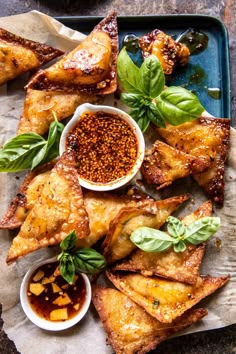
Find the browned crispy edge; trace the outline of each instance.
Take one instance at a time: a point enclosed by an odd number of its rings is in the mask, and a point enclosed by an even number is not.
[[[17,45],[19,45],[34,52],[36,55],[39,61],[39,66],[44,64],[50,61],[55,58],[64,54],[64,52],[58,49],[52,47],[46,44],[33,41],[14,34],[2,28],[0,28],[0,40]]]

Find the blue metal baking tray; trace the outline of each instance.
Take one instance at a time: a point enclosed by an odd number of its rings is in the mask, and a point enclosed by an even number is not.
[[[162,30],[173,37],[174,39],[190,28],[200,31],[207,35],[208,39],[208,45],[206,49],[197,55],[191,55],[189,64],[185,67],[177,70],[167,79],[167,85],[181,85],[190,90],[194,90],[207,111],[215,117],[220,117],[231,118],[231,112],[230,81],[229,54],[228,34],[225,25],[218,19],[214,17],[202,15],[151,15],[149,16],[118,16],[118,25],[120,44],[121,48],[123,39],[126,34],[132,33],[139,37],[140,36],[151,31],[156,28]],[[71,17],[57,17],[58,20],[69,27],[84,33],[88,34],[93,28],[103,17],[85,17],[73,16]],[[212,97],[209,93],[209,89],[218,90],[220,94],[219,98]]]

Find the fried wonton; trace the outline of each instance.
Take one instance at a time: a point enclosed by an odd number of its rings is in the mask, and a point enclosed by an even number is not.
[[[53,110],[56,114],[57,120],[60,121],[72,115],[76,109],[79,105],[87,102],[92,103],[96,102],[98,98],[94,95],[91,95],[79,93],[71,93],[52,91],[41,91],[29,89],[27,91],[22,115],[21,115],[18,127],[17,135],[28,132],[32,132],[36,133],[40,135],[44,135],[48,130],[51,122],[54,121]]]
[[[167,143],[179,150],[197,157],[202,160],[210,162],[210,167],[205,172],[199,173],[193,172],[193,177],[210,197],[214,201],[222,205],[224,201],[224,165],[227,157],[227,153],[229,145],[230,124],[230,120],[225,118],[201,117],[197,119],[177,126],[167,125],[165,129],[161,128],[157,128],[158,133],[165,139]]]
[[[141,172],[144,179],[148,184],[154,184],[157,190],[165,187],[170,185],[177,179],[185,177],[189,175],[193,172],[201,172],[205,170],[210,164],[210,162],[201,160],[194,156],[187,154],[168,145],[158,140],[153,144],[152,149],[146,151],[143,163],[141,167]]]
[[[46,181],[38,198],[35,202],[33,207],[28,214],[18,234],[14,239],[7,256],[7,263],[11,263],[21,256],[24,256],[40,248],[59,244],[68,234],[74,230],[79,238],[83,238],[87,236],[89,232],[89,227],[88,216],[84,206],[82,191],[78,181],[78,176],[75,164],[74,154],[70,151],[63,154],[51,171]]]
[[[16,35],[4,29],[0,28],[0,61],[1,65],[0,70],[0,85],[1,85],[19,76],[19,75],[34,69],[36,69],[50,61],[55,58],[62,55],[64,53],[62,51],[54,48],[45,44],[40,43],[29,40]]]
[[[134,207],[138,208],[145,205],[150,205],[150,199],[136,199],[129,196],[119,195],[112,193],[104,193],[100,192],[84,191],[84,203],[89,219],[90,233],[84,238],[78,240],[78,247],[89,247],[95,244],[100,239],[105,236],[109,229],[110,222],[115,218],[122,208],[126,207],[130,208]],[[27,175],[11,204],[8,210],[0,223],[0,229],[14,229],[21,226],[30,211],[34,206],[39,197],[42,190],[48,179],[50,174],[50,170],[53,166],[55,162],[51,162],[50,164],[38,167]]]
[[[208,312],[204,309],[200,309],[190,310],[171,324],[163,324],[151,316],[138,305],[125,295],[116,289],[106,288],[95,285],[93,286],[92,299],[93,303],[99,315],[107,335],[109,344],[112,346],[116,354],[144,354],[155,348],[159,343],[168,338],[173,334],[180,331],[203,318]]]
[[[15,197],[12,201],[4,217],[0,222],[0,229],[15,229],[20,227],[25,220],[30,210],[32,209],[39,198],[40,194],[44,187],[54,165],[55,165],[56,161],[55,160],[44,165],[40,166],[36,168],[27,175],[20,187]]]
[[[199,274],[199,269],[204,254],[205,244],[195,246],[189,244],[184,252],[175,253],[171,247],[169,250],[162,252],[145,252],[139,249],[135,250],[129,257],[123,260],[112,267],[112,272],[119,270],[126,271],[139,272],[145,276],[149,276],[156,275],[181,282],[185,282],[191,284],[195,283]],[[186,225],[205,216],[211,216],[212,212],[212,205],[211,201],[207,201],[200,206],[199,208],[189,215],[182,219],[182,222]]]
[[[117,87],[117,81],[116,64],[118,53],[118,41],[117,18],[116,13],[112,12],[98,24],[86,38],[76,48],[66,55],[60,60],[50,67],[37,73],[28,84],[27,87],[38,90],[54,91],[81,92],[103,95],[113,93]]]
[[[156,277],[146,277],[140,274],[115,272],[105,271],[110,281],[121,291],[135,302],[144,308],[148,313],[159,321],[165,323],[170,323],[175,319],[180,316],[186,311],[195,305],[201,300],[214,292],[225,284],[229,280],[229,276],[219,277],[204,276],[198,277],[197,282],[193,285],[178,282]]]
[[[178,66],[185,66],[189,61],[190,56],[190,52],[188,48],[183,44],[179,42],[174,41],[172,37],[157,29],[156,29],[151,32],[139,38],[139,47],[141,48],[144,59],[150,55],[155,55],[159,60],[165,74],[168,75],[172,74],[173,70]]]
[[[158,229],[163,225],[170,214],[174,211],[185,201],[189,198],[188,194],[172,197],[164,200],[152,201],[145,201],[144,203],[140,203],[138,207],[128,208],[123,208],[112,221],[110,224],[109,230],[103,243],[104,255],[106,258],[108,263],[112,263],[129,255],[136,247],[130,240],[130,236],[135,229],[142,226],[152,227],[153,228]]]

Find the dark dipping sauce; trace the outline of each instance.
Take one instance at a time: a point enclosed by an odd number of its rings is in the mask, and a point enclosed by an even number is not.
[[[86,292],[86,287],[85,282],[81,274],[76,274],[73,284],[70,285],[59,275],[55,277],[54,273],[58,265],[58,261],[53,263],[48,263],[41,266],[34,272],[29,282],[27,292],[28,300],[34,312],[40,317],[52,322],[59,321],[64,321],[73,318],[80,310],[85,302]],[[44,290],[38,295],[36,295],[32,292],[33,288],[31,288],[32,284],[37,287],[43,286]],[[58,311],[55,314],[55,310],[62,310],[63,314],[67,313],[67,318],[59,319],[54,319],[59,315]],[[62,303],[60,305],[52,302],[56,302]],[[40,279],[34,280],[35,277]]]
[[[80,177],[86,180],[97,183],[108,183],[126,176],[132,169],[137,159],[138,143],[135,135],[131,126],[127,123],[118,115],[102,112],[95,113],[89,112],[84,113],[77,124],[67,137],[66,142],[66,148],[76,151],[76,166]]]

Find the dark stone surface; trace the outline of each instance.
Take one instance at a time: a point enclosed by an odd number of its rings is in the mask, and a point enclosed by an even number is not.
[[[236,127],[236,20],[235,16],[236,12],[236,0],[200,0],[196,1],[182,0],[88,0],[79,0],[75,1],[71,0],[24,0],[14,0],[10,1],[6,0],[0,0],[1,11],[0,16],[7,16],[25,12],[35,9],[43,12],[52,16],[73,15],[81,16],[88,15],[99,15],[104,16],[109,10],[114,9],[121,15],[167,14],[194,13],[204,14],[218,17],[223,20],[227,27],[229,32],[232,87],[231,98],[232,96],[232,125]],[[152,353],[163,354],[236,354],[236,324],[222,329],[193,334],[179,338],[175,338],[162,344]],[[11,354],[19,353],[15,347],[13,342],[9,340],[4,332],[0,329],[0,354]],[[0,328],[2,327],[2,321],[0,321]],[[25,340],[29,340],[30,334],[29,337]]]

